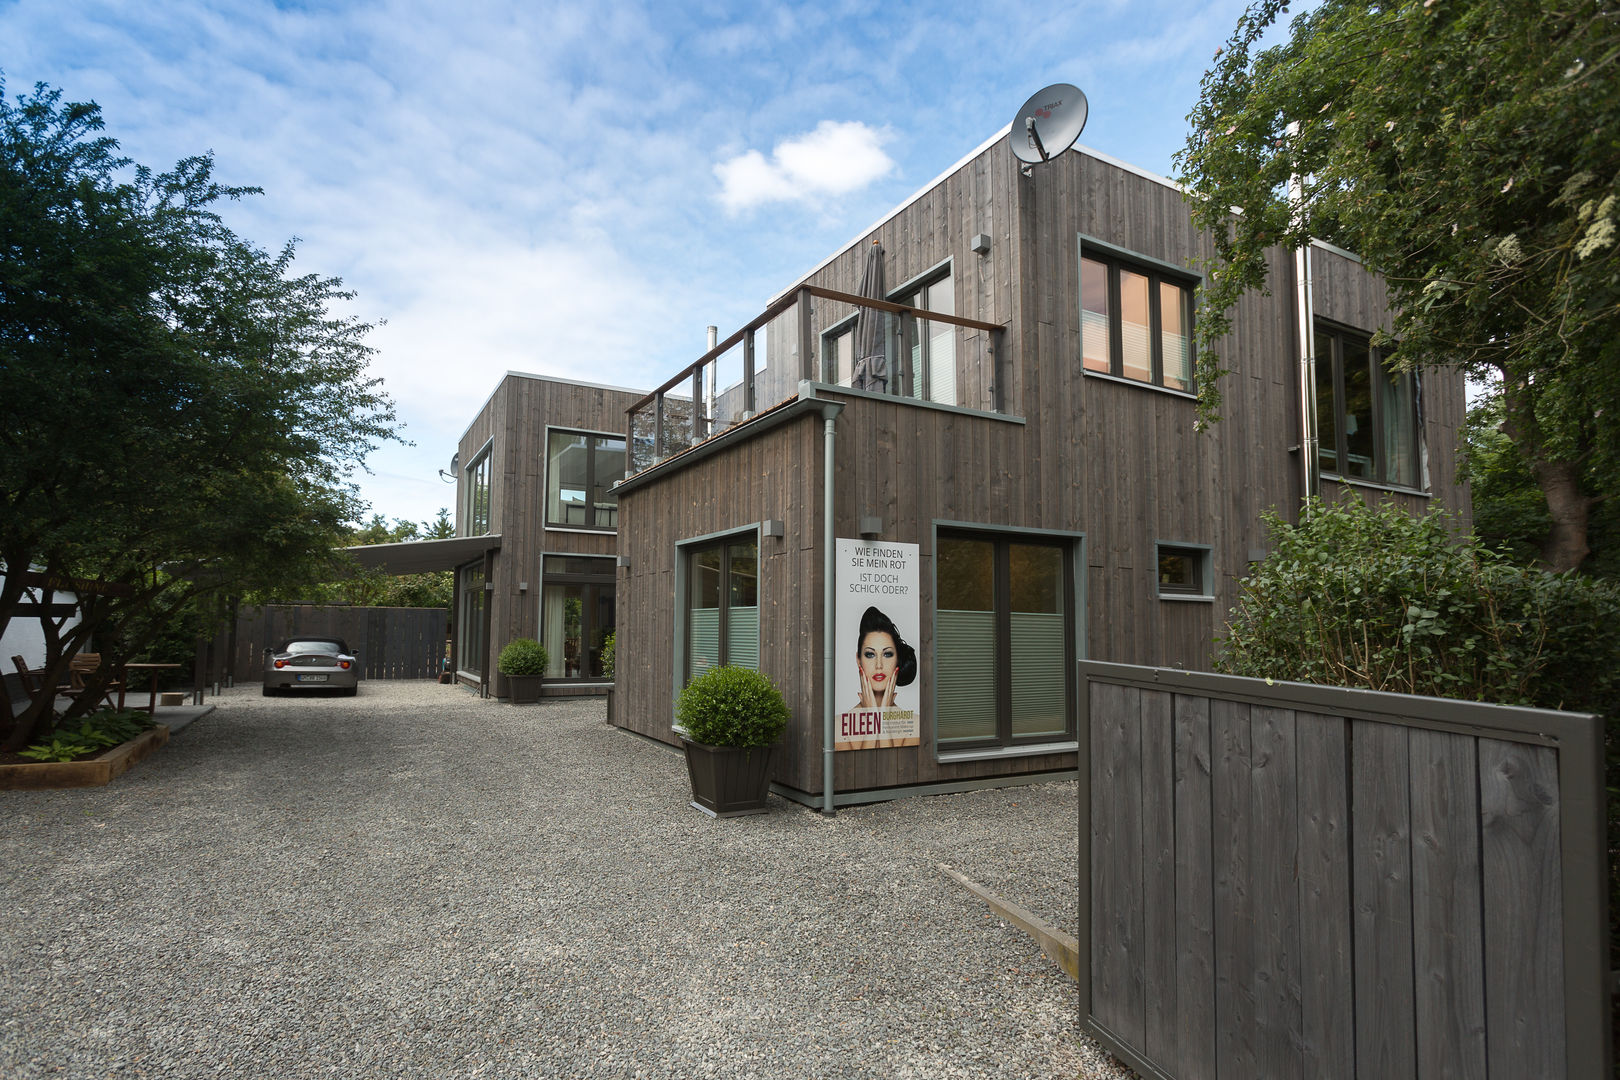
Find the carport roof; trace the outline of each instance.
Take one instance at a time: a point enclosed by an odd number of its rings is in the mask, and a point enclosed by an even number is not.
[[[344,549],[364,567],[381,569],[391,574],[408,574],[451,569],[483,556],[486,551],[500,549],[502,537],[497,534],[358,546]]]

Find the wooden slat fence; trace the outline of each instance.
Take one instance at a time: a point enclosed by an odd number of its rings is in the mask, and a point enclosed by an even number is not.
[[[1081,791],[1081,992],[1086,1026],[1144,1076],[1188,1080],[1275,1078],[1577,1078],[1610,1076],[1602,722],[1591,716],[1082,661]]]
[[[356,654],[363,679],[407,679],[438,678],[444,661],[447,612],[441,608],[398,608],[291,605],[269,605],[262,608],[243,607],[238,614],[233,667],[236,682],[262,682],[264,649],[277,641],[296,635],[330,635],[342,638]],[[223,655],[226,648],[223,635],[218,654]]]

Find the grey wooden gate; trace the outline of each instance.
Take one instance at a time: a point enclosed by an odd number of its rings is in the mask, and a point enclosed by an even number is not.
[[[232,667],[237,682],[262,682],[264,648],[294,635],[332,635],[343,639],[357,655],[362,679],[404,679],[437,678],[444,665],[447,612],[441,608],[400,608],[298,605],[268,605],[262,608],[245,607],[238,613]]]
[[[1608,1076],[1608,960],[1602,726],[1590,716],[1082,661],[1081,780],[1081,992],[1086,1026],[1143,1075],[1181,1079],[1474,1077],[1500,1079]]]

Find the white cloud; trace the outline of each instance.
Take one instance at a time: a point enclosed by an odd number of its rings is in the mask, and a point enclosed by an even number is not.
[[[714,170],[721,183],[720,201],[731,214],[770,202],[785,201],[811,202],[821,197],[848,194],[892,173],[898,166],[881,147],[893,137],[888,128],[876,129],[857,121],[844,122],[822,121],[813,131],[778,142],[769,161],[757,150],[750,150],[715,165]]]

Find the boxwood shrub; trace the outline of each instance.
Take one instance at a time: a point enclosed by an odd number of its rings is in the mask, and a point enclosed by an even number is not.
[[[779,737],[787,725],[789,711],[782,694],[767,676],[746,668],[722,666],[712,668],[692,680],[681,692],[677,701],[677,719],[689,738],[700,744],[744,748],[768,746]]]
[[[519,638],[511,641],[502,649],[497,662],[497,669],[503,676],[536,676],[545,674],[549,661],[549,656],[545,647],[532,638]]]

